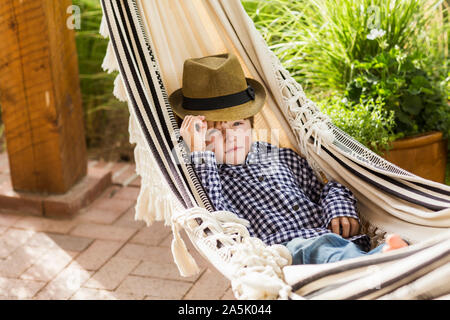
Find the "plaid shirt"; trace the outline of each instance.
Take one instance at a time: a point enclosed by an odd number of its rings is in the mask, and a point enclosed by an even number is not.
[[[282,244],[298,237],[309,238],[332,232],[326,228],[332,219],[338,217],[350,217],[359,220],[356,210],[356,199],[349,189],[335,181],[331,181],[324,185],[316,176],[306,160],[290,148],[279,148],[263,141],[256,141],[252,145],[244,164],[239,165],[217,164],[215,154],[211,151],[195,151],[191,153],[191,160],[196,173],[206,190],[216,210],[225,210],[233,212],[250,222],[249,232],[251,236],[257,237],[267,244]],[[369,238],[365,235],[357,235],[348,239],[359,244],[363,250],[369,250]]]

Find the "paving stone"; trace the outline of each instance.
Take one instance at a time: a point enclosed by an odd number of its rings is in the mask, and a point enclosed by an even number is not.
[[[221,298],[229,287],[230,283],[228,279],[226,278],[216,270],[207,269],[200,278],[193,286],[183,299],[190,300],[217,300]]]
[[[0,225],[4,227],[9,227],[13,225],[16,221],[24,217],[20,215],[18,215],[3,213],[0,212]]]
[[[9,228],[2,237],[2,240],[6,243],[11,244],[15,244],[20,245],[25,243],[31,236],[35,234],[36,233],[32,230],[22,230],[13,228]]]
[[[231,286],[225,293],[222,297],[221,300],[236,300],[236,299],[231,288]]]
[[[51,248],[57,247],[57,245],[55,242],[47,233],[43,232],[37,232],[26,241],[26,245],[32,247],[41,247],[50,249]]]
[[[129,184],[129,186],[140,188],[141,184],[141,179],[143,179],[139,176],[138,176],[132,180]]]
[[[101,209],[93,208],[89,208],[91,209],[86,210],[78,215],[77,218],[80,222],[89,222],[101,224],[107,224],[107,225],[111,224],[119,218],[123,213],[119,211],[112,211]]]
[[[136,201],[139,195],[140,189],[141,188],[133,187],[122,187],[114,194],[114,198]]]
[[[100,289],[114,290],[131,271],[139,264],[139,260],[134,260],[117,257],[113,257],[90,279],[84,285],[84,287]]]
[[[40,290],[45,284],[45,282],[35,281],[16,279],[4,278],[0,277],[0,296],[10,299],[29,299],[33,297],[39,289]]]
[[[57,233],[66,234],[76,225],[76,221],[72,219],[71,220],[67,219],[61,220],[49,218],[29,216],[26,216],[17,221],[14,225],[14,227],[18,228],[31,230],[45,232]]]
[[[139,295],[120,293],[105,290],[88,288],[81,287],[71,298],[71,300],[142,300],[144,296]]]
[[[137,260],[145,260],[162,263],[173,263],[173,258],[170,249],[157,247],[134,244],[127,243],[117,254],[118,257],[120,257]]]
[[[150,227],[143,228],[129,241],[132,243],[136,243],[148,245],[152,246],[156,246],[164,240],[168,235],[172,233],[172,231],[169,227],[165,226],[163,222],[158,221],[153,223]]]
[[[126,163],[123,167],[114,172],[112,178],[113,183],[116,184],[123,185],[123,184],[128,182],[129,183],[128,179],[135,177],[136,173],[135,165],[134,164]]]
[[[20,298],[11,296],[11,297],[4,296],[0,296],[0,301],[5,300],[31,300],[28,298]]]
[[[121,214],[126,212],[130,207],[134,206],[135,202],[135,200],[115,198],[115,196],[113,197],[102,197],[95,200],[89,207],[89,209],[97,209],[106,211],[117,212]]]
[[[166,298],[151,296],[147,296],[143,299],[146,300],[172,300],[174,299],[168,298],[166,296]]]
[[[89,238],[93,238],[106,240],[125,241],[129,239],[137,230],[133,228],[122,227],[118,226],[105,225],[89,223],[83,223],[76,226],[70,233],[71,235],[75,236],[79,236]]]
[[[111,170],[113,174],[112,175],[113,180],[119,175],[129,168],[129,163],[125,162],[115,162],[110,169]]]
[[[73,252],[68,252],[56,247],[47,251],[41,258],[36,261],[36,263],[23,273],[20,277],[22,279],[43,281],[47,282],[54,278],[61,270],[71,262],[74,254]]]
[[[16,278],[20,276],[23,272],[35,263],[48,249],[41,247],[20,246],[15,250],[6,258],[0,261],[0,276],[7,277]]]
[[[143,221],[139,220],[135,220],[135,209],[136,208],[132,207],[123,214],[119,219],[115,221],[113,225],[117,226],[128,227],[139,229],[141,229],[144,227],[146,227],[146,223]]]
[[[54,300],[66,300],[70,298],[82,285],[85,282],[89,279],[93,272],[85,270],[74,262],[73,262],[62,271],[51,281],[34,297],[35,299]]]
[[[38,232],[27,240],[26,245],[36,247],[42,246],[40,247],[52,248],[57,247],[66,250],[71,251],[80,252],[86,249],[94,240],[92,239],[82,237],[78,237],[67,235],[58,234],[50,233]]]
[[[86,249],[94,240],[89,238],[72,236],[70,235],[66,235],[47,233],[48,237],[53,240],[56,245],[62,249],[70,251],[80,252]]]
[[[4,259],[8,257],[14,250],[25,243],[34,233],[34,231],[28,230],[22,230],[10,228],[0,237],[0,258]]]
[[[189,238],[184,230],[180,230],[182,231],[180,233],[181,237],[185,243],[186,247],[191,251],[197,251],[197,250]],[[170,232],[165,238],[164,240],[160,242],[158,246],[170,248],[171,246],[172,241],[173,237],[172,233]]]
[[[0,259],[5,259],[19,246],[17,245],[10,245],[12,244],[5,243],[3,239],[0,239]]]
[[[191,283],[177,281],[157,279],[140,277],[136,276],[128,276],[121,284],[116,291],[122,293],[135,294],[156,297],[172,299],[181,299],[186,293],[192,285]]]
[[[164,247],[169,248],[171,247],[172,240],[174,235],[170,234],[166,236],[163,241],[160,242],[158,246],[160,247]]]
[[[9,172],[9,161],[7,152],[4,152],[0,153],[0,172]]]
[[[0,172],[0,184],[8,183],[6,182],[11,179],[10,174],[8,173]],[[0,170],[1,172],[1,168]]]
[[[196,275],[189,277],[184,277],[180,275],[178,268],[175,263],[164,263],[149,261],[142,261],[136,269],[131,272],[132,275],[157,278],[164,279],[181,281],[194,282],[197,280],[205,269],[205,268],[200,267],[200,272]]]
[[[90,246],[75,259],[79,265],[87,270],[97,270],[111,258],[119,249],[123,244],[123,242],[116,241],[100,240],[95,240]]]
[[[122,187],[117,185],[111,185],[105,189],[103,193],[98,197],[101,198],[110,198],[114,197],[117,192],[122,189]]]

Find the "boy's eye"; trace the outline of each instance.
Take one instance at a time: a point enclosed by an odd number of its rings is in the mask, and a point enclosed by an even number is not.
[[[237,126],[241,124],[241,122],[236,122],[232,125]]]

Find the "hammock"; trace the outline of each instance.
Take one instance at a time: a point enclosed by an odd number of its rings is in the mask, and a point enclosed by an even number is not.
[[[450,294],[450,233],[450,187],[424,179],[402,169],[378,156],[331,123],[305,95],[300,84],[292,78],[269,48],[238,0],[101,0],[104,15],[99,33],[110,40],[103,67],[110,72],[119,71],[115,84],[114,94],[118,99],[128,102],[130,114],[129,124],[130,142],[135,144],[136,171],[141,177],[141,188],[136,205],[136,218],[150,225],[154,220],[163,221],[173,230],[172,254],[181,274],[187,276],[198,273],[198,267],[186,248],[180,233],[183,229],[197,250],[231,281],[233,292],[237,299],[395,299],[436,298]],[[260,240],[249,235],[246,221],[231,212],[215,210],[191,166],[183,161],[189,155],[180,140],[179,128],[168,100],[168,94],[181,87],[183,63],[187,58],[230,52],[238,56],[246,74],[264,84],[268,96],[265,106],[255,119],[255,128],[259,139],[284,147],[290,147],[306,158],[318,177],[324,182],[335,180],[348,187],[358,199],[358,210],[365,232],[371,236],[373,248],[381,242],[385,233],[395,232],[411,243],[409,247],[386,253],[321,265],[291,265],[290,253],[281,245],[267,246]],[[270,136],[267,132],[279,133]]]

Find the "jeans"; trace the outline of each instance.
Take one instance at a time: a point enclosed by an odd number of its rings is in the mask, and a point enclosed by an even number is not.
[[[334,233],[329,233],[316,237],[307,239],[299,238],[292,239],[291,241],[284,243],[292,255],[292,264],[319,264],[339,261],[347,259],[359,257],[380,252],[384,246],[383,244],[368,252],[362,251],[358,245]]]

